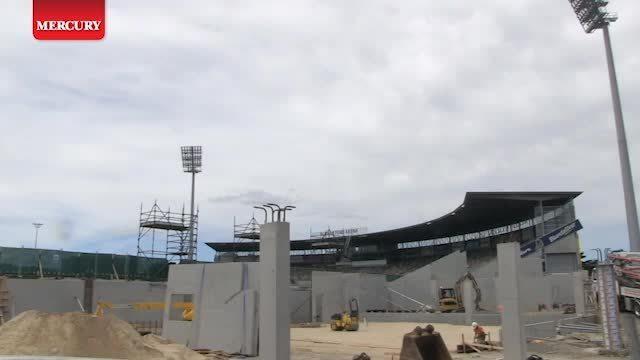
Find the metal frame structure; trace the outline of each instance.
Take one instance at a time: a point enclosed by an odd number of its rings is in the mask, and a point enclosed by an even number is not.
[[[253,215],[248,223],[238,224],[235,221],[235,216],[234,219],[234,242],[239,242],[245,240],[254,241],[258,241],[260,238],[260,225]]]
[[[192,260],[197,258],[197,247],[191,248],[190,244],[197,243],[198,229],[198,210],[194,215],[186,214],[183,208],[181,213],[162,210],[156,201],[149,211],[143,211],[142,203],[140,210],[137,254],[139,257],[152,258],[160,258],[164,257],[167,261],[174,262],[183,262],[186,260]]]

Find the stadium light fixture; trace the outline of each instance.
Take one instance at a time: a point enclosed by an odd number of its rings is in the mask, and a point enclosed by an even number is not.
[[[619,159],[621,168],[629,242],[631,251],[640,251],[640,228],[639,224],[629,156],[618,85],[611,44],[609,29],[609,24],[617,20],[617,14],[608,12],[606,8],[609,0],[569,0],[572,7],[581,25],[586,33],[591,33],[598,29],[602,29],[603,33],[612,99],[614,112],[615,124],[618,142]]]
[[[182,146],[181,148],[183,171],[186,173],[191,173],[192,177],[191,191],[190,224],[189,240],[187,257],[190,261],[194,260],[194,252],[195,248],[194,239],[194,224],[195,220],[194,207],[195,185],[195,174],[202,171],[202,146]]]

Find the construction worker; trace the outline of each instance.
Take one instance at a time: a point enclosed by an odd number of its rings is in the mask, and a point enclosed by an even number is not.
[[[486,339],[487,334],[484,330],[477,322],[472,322],[472,326],[474,333],[474,343],[483,344],[487,344]]]

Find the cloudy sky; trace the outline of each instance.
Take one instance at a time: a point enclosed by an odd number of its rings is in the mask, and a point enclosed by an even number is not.
[[[567,0],[422,1],[362,0],[189,0],[108,0],[107,37],[99,42],[39,42],[31,34],[31,0],[4,0],[0,24],[0,229],[2,246],[33,246],[33,221],[42,222],[40,247],[135,254],[139,205],[150,207],[156,199],[161,206],[179,209],[189,196],[189,177],[180,170],[179,145],[196,144],[204,146],[204,172],[197,177],[197,200],[200,210],[201,241],[230,241],[234,215],[242,222],[251,218],[253,205],[270,200],[299,206],[292,218],[293,238],[305,237],[311,229],[364,225],[371,231],[409,225],[437,217],[461,204],[466,191],[569,190],[585,191],[576,202],[577,213],[586,228],[581,233],[584,248],[628,246],[615,133],[601,33],[584,35]],[[636,0],[616,0],[609,7],[621,15],[612,32],[636,187],[640,192],[640,101],[640,47],[640,3]],[[201,246],[200,260],[210,259],[213,252]]]

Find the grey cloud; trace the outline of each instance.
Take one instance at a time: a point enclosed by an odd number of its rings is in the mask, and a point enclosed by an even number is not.
[[[291,198],[287,196],[274,194],[261,190],[250,190],[242,193],[223,195],[209,198],[208,203],[235,203],[250,206],[256,206],[268,203],[274,203],[282,206],[287,205],[292,202]]]
[[[403,1],[280,1],[193,1],[178,7],[170,0],[110,1],[109,33],[100,43],[44,43],[33,41],[30,31],[31,3],[10,0],[0,16],[6,25],[21,31],[0,34],[0,78],[0,106],[4,120],[0,140],[0,159],[5,170],[0,184],[3,212],[26,219],[26,225],[0,221],[3,232],[15,243],[31,243],[31,216],[53,224],[70,210],[74,229],[64,242],[52,235],[53,227],[43,228],[42,238],[45,244],[80,248],[117,235],[117,243],[103,246],[134,251],[138,206],[156,199],[165,206],[180,208],[189,198],[189,177],[182,173],[177,148],[184,143],[204,145],[204,172],[197,177],[196,200],[200,205],[203,238],[223,238],[235,215],[243,219],[258,202],[292,202],[299,207],[291,218],[294,239],[306,236],[309,227],[366,226],[372,231],[406,225],[440,216],[459,205],[466,190],[584,190],[576,208],[583,221],[585,247],[595,246],[605,230],[624,235],[624,211],[601,34],[584,35],[568,5],[517,0],[488,3]],[[636,39],[640,26],[629,14],[640,12],[638,1],[620,0],[613,4],[623,17],[611,27],[632,159],[638,159],[640,128],[632,119],[640,117],[640,77]],[[533,17],[542,7],[548,9],[543,19]],[[624,236],[615,235],[614,243],[624,244]]]

